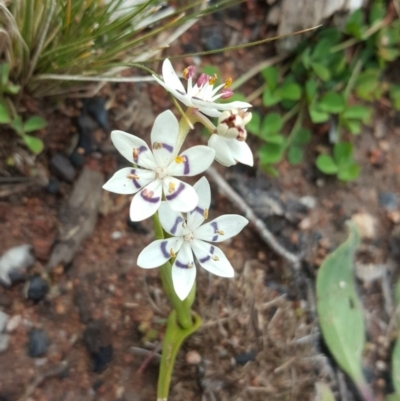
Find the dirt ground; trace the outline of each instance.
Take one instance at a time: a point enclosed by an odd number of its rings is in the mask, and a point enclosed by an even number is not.
[[[142,270],[135,265],[138,254],[153,238],[151,219],[134,225],[128,219],[130,197],[116,196],[96,188],[85,191],[84,206],[74,215],[66,205],[84,170],[97,173],[96,177],[103,182],[118,168],[126,164],[113,148],[109,139],[109,130],[122,129],[147,139],[155,115],[172,105],[163,88],[152,84],[132,85],[113,85],[105,86],[99,95],[106,101],[110,129],[98,122],[85,100],[67,100],[56,104],[53,100],[37,101],[28,97],[23,101],[27,110],[44,115],[50,124],[41,133],[47,148],[33,165],[8,132],[0,134],[0,255],[16,245],[31,244],[36,258],[35,264],[10,287],[0,285],[0,310],[8,315],[9,344],[0,355],[0,401],[65,401],[146,401],[155,400],[159,352],[170,307],[162,291],[157,270]],[[195,309],[203,318],[203,327],[186,342],[178,357],[173,379],[170,400],[214,401],[310,400],[315,398],[315,382],[328,382],[338,400],[358,400],[356,391],[337,367],[322,341],[315,309],[315,275],[324,257],[346,237],[345,221],[351,218],[364,228],[364,236],[358,259],[357,281],[367,323],[367,344],[364,355],[364,372],[379,401],[392,390],[390,379],[390,350],[392,346],[393,286],[399,275],[400,236],[400,125],[400,116],[382,103],[376,103],[374,123],[354,139],[356,158],[363,169],[357,182],[345,184],[319,173],[313,163],[318,146],[328,146],[327,127],[318,126],[305,163],[294,167],[283,161],[277,166],[279,178],[269,178],[256,163],[254,168],[235,167],[228,170],[216,165],[217,169],[253,209],[285,248],[301,256],[301,267],[296,269],[272,251],[261,239],[252,225],[247,226],[241,234],[220,245],[237,272],[234,279],[222,279],[199,269]],[[263,25],[265,9],[249,10],[243,5],[227,14],[208,17],[181,37],[166,55],[180,54],[213,46],[210,36],[224,45],[241,40],[254,40],[269,34]],[[225,76],[237,77],[273,53],[273,45],[202,58],[202,64],[217,64]],[[71,220],[78,229],[86,226],[88,216],[95,219],[93,232],[80,243],[71,260],[50,265],[56,244],[65,240],[65,228]],[[71,143],[82,137],[82,127],[90,133],[90,145],[70,172],[65,165],[54,162],[54,155],[71,155]],[[213,199],[210,218],[238,211],[210,177]],[[34,277],[39,277],[48,289],[36,300],[28,293]],[[32,358],[35,339],[33,333],[40,333],[45,350]],[[23,179],[33,173],[52,181],[44,186]],[[201,132],[196,130],[190,137],[190,144],[205,142]],[[5,165],[5,160],[12,153],[20,161],[14,166]],[[247,141],[255,152],[260,143],[251,136]],[[178,70],[193,60],[185,59],[174,62]],[[86,208],[88,198],[96,205],[95,213]],[[258,85],[257,79],[253,79],[243,93]],[[10,184],[10,177],[20,178]]]

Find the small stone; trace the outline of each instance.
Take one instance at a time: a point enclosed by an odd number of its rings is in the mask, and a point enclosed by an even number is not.
[[[397,209],[398,205],[398,198],[396,194],[395,193],[385,192],[381,192],[378,196],[379,201],[379,205],[384,208],[388,211],[392,211]]]
[[[46,191],[51,194],[55,194],[59,193],[60,189],[60,184],[58,180],[54,177],[51,177],[46,188]]]
[[[34,264],[35,260],[31,252],[32,246],[28,244],[17,246],[10,249],[0,257],[0,282],[9,287],[14,279],[21,279],[26,269]]]
[[[306,217],[300,222],[298,226],[300,230],[305,231],[307,231],[311,229],[312,225],[311,219],[308,217]]]
[[[26,293],[26,297],[29,299],[37,302],[43,299],[47,294],[49,290],[49,286],[48,284],[42,277],[38,276],[32,276],[28,284],[28,287]]]
[[[16,330],[21,323],[22,322],[22,318],[21,315],[15,315],[11,317],[7,323],[5,332],[6,331],[7,333],[11,333]]]
[[[355,224],[357,227],[359,231],[360,236],[365,239],[372,239],[376,237],[376,231],[377,221],[375,217],[370,214],[364,212],[360,213],[359,213],[352,216],[351,219]]]
[[[10,335],[6,334],[0,334],[0,353],[5,351],[8,347],[10,339]]]
[[[28,334],[29,339],[28,340],[28,355],[33,358],[41,357],[46,353],[49,343],[48,337],[43,330],[37,329],[31,329]]]
[[[119,231],[114,231],[113,233],[112,231],[111,237],[113,240],[117,240],[122,238],[123,234],[123,232]]]
[[[400,227],[399,225],[394,227],[391,233],[389,238],[389,242],[390,250],[394,257],[395,256],[400,256]]]
[[[50,165],[56,174],[62,179],[68,182],[73,182],[75,178],[76,174],[76,170],[67,157],[61,154],[57,153],[51,158]]]
[[[9,320],[9,316],[7,314],[0,310],[0,333],[2,333],[6,327],[7,323]]]
[[[387,370],[387,366],[385,362],[381,360],[377,360],[375,365],[376,365],[377,370],[382,372]]]
[[[185,357],[187,363],[193,365],[197,365],[201,363],[202,359],[201,355],[196,351],[194,350],[188,351]]]
[[[215,50],[224,47],[224,43],[220,30],[220,25],[214,25],[203,30],[203,43],[206,50]]]
[[[315,197],[309,196],[304,196],[300,198],[299,201],[301,203],[310,210],[315,208],[317,204],[317,200]]]
[[[109,131],[108,111],[106,108],[107,99],[99,97],[94,97],[90,98],[84,99],[84,111],[88,112],[105,131]]]
[[[389,212],[388,213],[388,218],[395,224],[399,224],[400,222],[400,211],[396,210]]]
[[[237,365],[244,365],[248,362],[253,361],[256,359],[257,353],[256,351],[251,351],[249,352],[243,353],[235,356],[234,359]]]

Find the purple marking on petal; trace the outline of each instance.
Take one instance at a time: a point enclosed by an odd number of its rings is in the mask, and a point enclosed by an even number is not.
[[[196,212],[197,212],[203,216],[204,216],[204,209],[203,209],[198,206],[196,208],[191,211],[190,210],[190,214],[192,214]]]
[[[212,256],[208,255],[207,256],[199,260],[200,263],[204,263],[211,259],[211,257]],[[210,248],[210,254],[212,255],[214,252],[215,249],[212,245]]]
[[[182,263],[178,260],[176,260],[175,263],[177,267],[187,269],[189,268],[189,265],[187,264]]]
[[[179,185],[178,189],[176,191],[169,195],[166,195],[166,199],[168,200],[172,200],[179,196],[180,194],[184,189],[184,184],[181,182]]]
[[[183,174],[186,175],[190,173],[190,169],[188,157],[184,157],[184,170]]]
[[[168,258],[172,257],[171,256],[166,247],[168,242],[167,241],[163,241],[161,244],[161,250],[163,254],[164,257]]]
[[[135,187],[137,188],[141,188],[141,186],[136,179],[133,179],[131,180]],[[132,175],[136,175],[136,169],[131,169],[131,173]]]
[[[173,151],[173,146],[169,145],[165,143],[162,143],[162,147],[168,151],[168,152],[172,153]]]
[[[183,95],[187,94],[186,93],[179,90],[176,90],[179,94]]]
[[[134,148],[133,153],[133,158],[135,163],[138,163],[139,157],[142,152],[147,151],[147,148],[145,146],[141,146],[138,148]]]
[[[140,192],[140,196],[146,201],[150,203],[157,203],[160,201],[160,197],[153,197],[154,193],[154,192],[145,188]]]
[[[216,222],[212,222],[211,225],[214,229],[215,234],[216,233],[218,229],[218,224]],[[212,238],[212,241],[216,241],[218,238],[218,234],[216,235]]]
[[[178,224],[184,221],[182,217],[178,216],[176,219],[174,224],[172,228],[171,229],[171,233],[174,234],[175,234],[178,227]]]

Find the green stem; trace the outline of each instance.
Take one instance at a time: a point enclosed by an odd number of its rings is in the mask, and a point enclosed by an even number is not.
[[[304,109],[298,104],[299,107],[298,108],[296,111],[300,110],[299,111],[298,115],[286,142],[285,148],[288,148],[293,140],[295,135],[297,131],[300,127],[303,119],[303,113]],[[294,110],[296,106],[289,112],[289,113]]]
[[[167,321],[167,327],[163,343],[162,355],[161,360],[158,384],[157,387],[157,401],[166,401],[168,397],[172,373],[177,354],[185,339],[199,329],[202,322],[200,316],[194,313],[193,314],[193,323],[191,327],[184,329],[177,324],[178,317],[176,312],[174,309],[170,314]]]

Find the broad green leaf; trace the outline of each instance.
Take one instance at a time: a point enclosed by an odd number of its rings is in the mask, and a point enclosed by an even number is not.
[[[6,124],[11,122],[11,118],[8,111],[6,105],[2,103],[0,103],[0,124]]]
[[[316,124],[322,123],[328,121],[329,119],[329,114],[317,109],[315,105],[310,105],[309,108],[309,112],[311,121]]]
[[[10,83],[8,83],[3,89],[5,93],[12,94],[14,95],[19,93],[21,87],[19,85],[15,85]]]
[[[7,63],[1,63],[0,66],[0,82],[2,87],[4,87],[7,85],[9,78],[10,65]]]
[[[322,382],[318,382],[315,384],[316,390],[316,396],[315,401],[335,401],[335,399],[331,389],[330,388],[326,383]]]
[[[320,100],[318,103],[318,108],[323,111],[328,113],[337,114],[342,112],[345,108],[346,103],[343,95],[339,93],[335,92],[327,92]]]
[[[330,56],[330,51],[331,47],[335,44],[331,39],[329,36],[319,39],[318,40],[312,52],[311,58],[314,60],[323,60]]]
[[[390,89],[389,90],[389,95],[391,99],[394,104],[394,107],[398,110],[400,110],[400,85],[391,85]]]
[[[275,135],[271,135],[265,138],[263,138],[266,142],[283,146],[286,142],[286,138],[282,135],[278,134],[273,134]]]
[[[252,112],[252,118],[248,124],[246,126],[247,131],[253,134],[258,136],[260,132],[260,128],[261,120],[260,114],[256,112]]]
[[[291,82],[284,82],[280,89],[280,92],[283,99],[292,100],[299,100],[301,97],[301,88],[297,83]]]
[[[316,96],[318,87],[318,84],[316,80],[312,78],[311,78],[307,80],[305,84],[305,91],[307,100],[309,104],[312,103]]]
[[[318,272],[316,285],[317,299],[317,309],[324,341],[341,368],[359,385],[364,382],[362,371],[361,359],[365,341],[365,329],[362,309],[357,295],[353,273],[355,252],[360,241],[358,232],[354,224],[350,223],[350,233],[348,239],[324,260]]]
[[[311,66],[315,74],[323,81],[327,81],[331,78],[331,74],[328,68],[321,64],[317,63],[312,63]]]
[[[343,117],[347,119],[355,119],[360,120],[364,123],[366,123],[370,122],[372,112],[371,108],[360,105],[354,105],[352,106],[348,106],[342,114]]]
[[[311,57],[310,55],[311,51],[310,47],[307,47],[303,52],[301,55],[301,61],[303,64],[304,68],[308,70],[310,66],[311,61]]]
[[[219,68],[214,65],[204,65],[206,66],[202,67],[202,72],[210,76],[212,76],[216,75],[217,79],[216,80],[216,84],[218,84],[219,83],[221,74],[220,73]]]
[[[278,170],[273,167],[269,165],[262,165],[262,169],[268,174],[273,177],[278,177],[279,175],[279,174]]]
[[[398,49],[390,47],[380,47],[378,50],[378,54],[383,60],[391,62],[391,61],[395,61],[399,56],[400,55],[400,51]]]
[[[269,136],[275,134],[277,134],[281,129],[283,125],[282,119],[280,115],[277,113],[273,112],[268,114],[264,118],[261,125],[260,135],[265,139]]]
[[[282,99],[280,103],[283,109],[288,111],[292,109],[298,102],[299,101],[295,101],[286,99]]]
[[[273,143],[268,143],[264,145],[259,149],[259,158],[262,165],[266,165],[275,163],[279,162],[282,158],[283,154],[283,149],[284,149],[282,145]]]
[[[353,36],[358,39],[362,39],[364,29],[363,24],[363,10],[361,9],[357,9],[348,19],[345,28],[345,32]]]
[[[19,135],[23,135],[23,125],[22,118],[19,116],[18,116],[11,122],[11,126]]]
[[[324,173],[329,175],[333,175],[337,173],[338,172],[338,168],[331,156],[323,154],[317,157],[316,161],[316,165],[320,171]]]
[[[32,153],[37,154],[41,153],[43,151],[44,145],[42,141],[40,139],[33,136],[24,134],[22,137],[22,138],[26,145],[31,151]]]
[[[23,129],[25,133],[30,132],[42,129],[42,128],[46,127],[47,123],[44,119],[38,116],[32,116],[34,117],[30,117],[23,125]]]
[[[307,129],[301,128],[294,133],[293,142],[294,144],[303,145],[308,143],[311,139],[311,131]]]
[[[400,394],[390,394],[386,396],[385,401],[400,401]]]
[[[356,135],[360,134],[361,130],[361,121],[359,120],[351,120],[343,119],[341,120],[343,125],[351,134]]]
[[[303,159],[303,150],[301,147],[294,145],[293,145],[289,147],[288,154],[287,153],[288,160],[291,164],[295,165],[301,163]]]
[[[360,74],[356,79],[355,88],[356,93],[358,97],[364,100],[372,101],[377,99],[381,96],[382,90],[380,82],[380,77],[381,71],[374,69],[368,69]]]
[[[348,181],[352,181],[358,178],[358,177],[360,173],[360,167],[354,162],[352,162],[347,164],[343,164],[339,166],[339,170],[337,176],[339,180],[347,182]]]
[[[348,142],[339,142],[341,143],[336,143],[333,150],[334,159],[336,164],[340,167],[341,164],[347,163],[351,161],[352,160],[353,148],[352,144]]]
[[[267,84],[269,89],[273,92],[276,88],[278,83],[278,69],[275,67],[271,66],[262,70],[261,73]]]
[[[385,17],[386,9],[386,8],[383,3],[383,1],[374,1],[371,6],[369,14],[369,22],[371,25],[381,20]]]
[[[263,95],[263,105],[267,107],[269,107],[278,103],[282,100],[282,96],[279,90],[276,90],[273,92],[267,87],[264,92]]]

